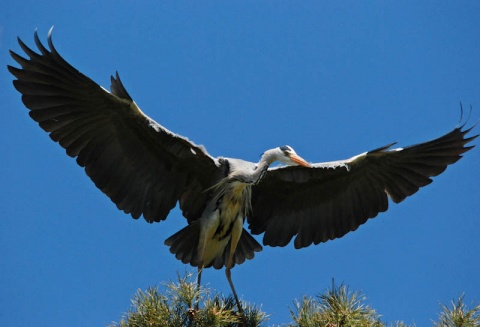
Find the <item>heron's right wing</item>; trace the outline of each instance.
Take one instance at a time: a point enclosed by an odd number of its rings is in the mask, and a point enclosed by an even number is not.
[[[420,188],[432,182],[430,177],[439,175],[451,164],[460,159],[462,154],[473,147],[465,145],[478,136],[466,137],[470,129],[462,130],[461,126],[434,140],[403,148],[388,150],[393,144],[358,155],[346,160],[315,164],[310,168],[295,166],[282,167],[269,170],[264,179],[252,188],[252,210],[248,217],[249,227],[253,234],[264,233],[263,245],[278,246],[286,246],[295,235],[295,247],[300,248],[341,237],[347,233],[355,230],[362,224],[379,213],[388,210],[388,196],[396,203],[417,192]]]
[[[200,199],[205,196],[203,190],[209,187],[217,180],[220,173],[219,161],[207,154],[203,147],[194,144],[187,139],[169,131],[144,114],[127,93],[117,74],[116,78],[112,77],[112,94],[81,73],[62,58],[53,46],[50,29],[48,37],[49,49],[44,48],[35,31],[35,42],[41,54],[34,52],[19,39],[20,46],[30,59],[26,59],[11,51],[12,57],[20,64],[21,68],[8,66],[9,71],[18,79],[13,82],[15,87],[22,95],[22,101],[30,111],[30,116],[57,142],[64,148],[69,156],[75,157],[78,164],[83,167],[96,186],[104,192],[120,209],[136,218],[142,215],[149,222],[164,220],[170,211],[179,200],[185,216],[190,219],[194,219],[202,204]]]

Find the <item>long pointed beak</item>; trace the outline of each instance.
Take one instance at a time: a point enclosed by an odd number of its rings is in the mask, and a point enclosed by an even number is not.
[[[293,155],[290,155],[290,159],[295,163],[301,166],[305,167],[310,168],[311,166],[308,162],[299,156],[295,154],[291,154]]]

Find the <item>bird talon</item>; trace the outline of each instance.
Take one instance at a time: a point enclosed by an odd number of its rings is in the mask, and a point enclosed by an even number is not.
[[[188,311],[188,316],[191,318],[189,319],[193,319],[195,317],[197,310],[198,312],[198,307],[196,308],[189,308]]]

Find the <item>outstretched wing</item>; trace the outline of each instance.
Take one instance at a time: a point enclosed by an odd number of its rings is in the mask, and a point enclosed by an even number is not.
[[[462,154],[474,146],[464,146],[478,136],[466,137],[471,128],[463,131],[461,126],[443,136],[431,141],[407,147],[390,150],[391,145],[358,155],[347,160],[325,163],[314,164],[312,168],[293,166],[270,169],[264,179],[252,189],[252,210],[248,217],[249,227],[253,234],[264,233],[263,244],[273,246],[286,246],[296,234],[294,244],[297,249],[341,237],[347,233],[355,230],[362,224],[379,213],[388,210],[388,196],[396,203],[417,192],[420,188],[433,182],[430,177],[439,175],[450,165],[459,160]]]
[[[57,142],[64,148],[69,156],[75,157],[78,164],[83,167],[96,186],[104,192],[120,209],[136,218],[142,215],[149,222],[164,220],[170,211],[179,200],[185,216],[190,219],[195,219],[201,205],[202,191],[210,186],[219,178],[220,170],[218,161],[210,156],[202,147],[194,144],[187,139],[169,131],[145,115],[133,101],[125,89],[118,76],[111,78],[111,93],[100,86],[74,68],[60,56],[53,46],[50,29],[48,36],[49,49],[44,48],[35,31],[34,39],[40,54],[33,51],[18,38],[20,46],[30,59],[26,59],[11,51],[11,55],[22,68],[8,67],[9,71],[18,79],[13,81],[14,86],[22,95],[22,101],[30,111],[30,116]]]

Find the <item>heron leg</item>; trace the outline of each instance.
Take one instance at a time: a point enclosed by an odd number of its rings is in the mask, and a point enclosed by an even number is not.
[[[246,326],[246,320],[244,312],[241,304],[238,297],[234,286],[231,277],[231,268],[233,265],[233,259],[236,248],[243,230],[243,219],[237,219],[235,223],[236,227],[232,233],[231,239],[231,243],[230,248],[228,261],[226,265],[226,276],[230,286],[237,305],[238,311],[242,319],[243,325]]]
[[[241,317],[244,326],[247,326],[247,324],[244,312],[241,304],[238,297],[231,278],[231,267],[233,260],[233,255],[231,252],[230,255],[229,261],[226,268],[226,276],[230,286],[237,305],[238,311]]]
[[[198,311],[199,307],[200,287],[201,289],[201,277],[203,269],[203,265],[202,265],[198,267],[197,282],[197,292],[198,294],[196,300],[195,306],[195,310]]]
[[[238,309],[241,314],[243,314],[243,309],[240,302],[233,284],[231,277],[231,271],[230,267],[227,267],[226,270],[226,276],[230,286],[235,299],[237,304]]]

